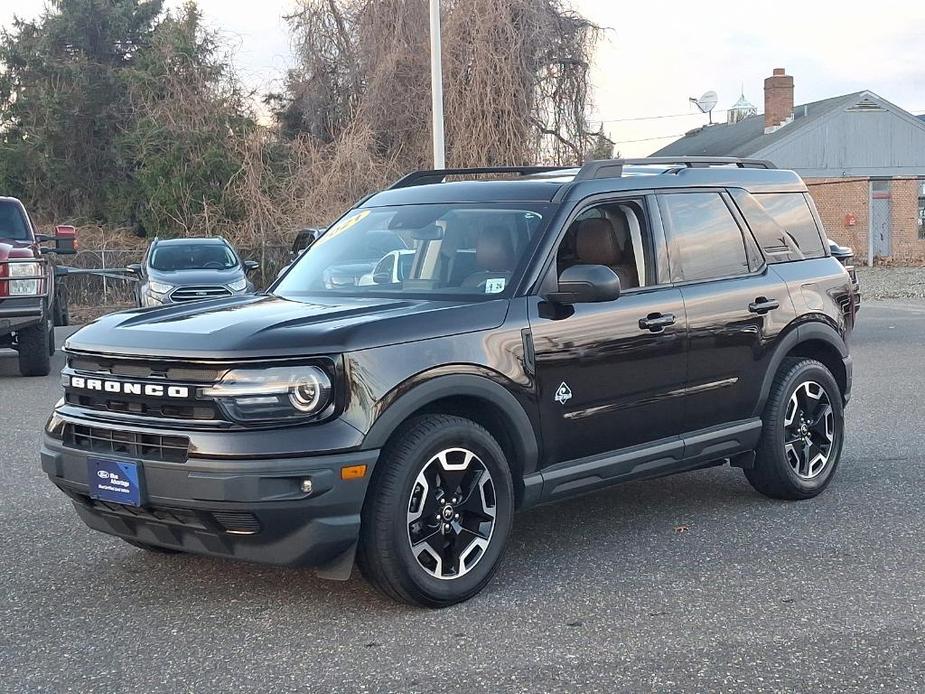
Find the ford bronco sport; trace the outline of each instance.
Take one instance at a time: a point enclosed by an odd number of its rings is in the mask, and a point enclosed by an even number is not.
[[[578,168],[516,167],[415,172],[357,204],[324,233],[264,294],[111,314],[83,328],[67,340],[63,398],[47,423],[41,462],[51,481],[68,495],[85,524],[151,551],[188,552],[287,565],[314,565],[324,577],[347,578],[356,559],[363,574],[388,596],[411,603],[438,607],[465,600],[484,588],[499,565],[516,510],[623,482],[728,463],[741,468],[756,490],[777,499],[808,499],[832,481],[843,445],[843,410],[851,390],[852,364],[846,343],[857,308],[851,280],[843,264],[831,256],[816,209],[800,177],[763,161],[689,158],[595,161]],[[414,252],[407,273],[373,272],[376,261],[398,249]]]

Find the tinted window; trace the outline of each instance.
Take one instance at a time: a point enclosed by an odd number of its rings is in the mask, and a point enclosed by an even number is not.
[[[671,240],[672,265],[679,280],[698,280],[747,274],[749,270],[742,234],[737,223],[720,195],[715,193],[660,194],[659,205],[664,223]]]
[[[823,241],[810,210],[804,195],[800,193],[775,193],[773,194],[755,194],[755,198],[767,212],[785,231],[804,257],[809,258],[821,257],[825,255]]]
[[[353,209],[327,230],[300,258],[280,280],[273,293],[295,299],[315,294],[335,293],[368,296],[420,295],[424,297],[451,296],[494,298],[509,291],[524,265],[533,242],[543,227],[545,206],[459,204],[421,204]],[[389,275],[388,282],[376,281],[372,271],[388,253],[400,257],[398,273]]]
[[[651,249],[651,240],[645,215],[640,200],[626,200],[594,206],[581,212],[568,229],[560,244],[557,254],[557,270],[559,274],[568,267],[581,264],[607,265],[616,273],[624,290],[656,284]]]
[[[10,201],[0,201],[0,238],[16,240],[26,240],[30,239],[29,227],[18,203]]]

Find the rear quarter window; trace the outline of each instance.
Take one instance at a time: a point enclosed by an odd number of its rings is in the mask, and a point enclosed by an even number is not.
[[[824,241],[804,193],[757,193],[753,195],[743,190],[731,191],[735,201],[762,248],[769,263],[782,262],[825,256]]]

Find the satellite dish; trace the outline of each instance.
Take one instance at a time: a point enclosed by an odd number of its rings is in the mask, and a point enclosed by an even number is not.
[[[718,94],[714,91],[711,90],[706,92],[699,98],[690,98],[689,101],[695,104],[701,112],[709,115],[711,125],[712,123],[712,111],[716,106],[718,102]]]

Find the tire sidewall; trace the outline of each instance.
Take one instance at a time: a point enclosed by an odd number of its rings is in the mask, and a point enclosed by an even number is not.
[[[834,377],[823,365],[817,363],[801,364],[788,374],[782,391],[783,397],[777,408],[777,416],[772,424],[775,458],[788,482],[798,491],[806,495],[815,495],[827,486],[831,480],[838,465],[844,441],[844,414],[840,391]],[[796,389],[806,381],[813,381],[819,384],[824,390],[832,407],[835,420],[835,438],[828,463],[822,473],[811,479],[803,479],[793,470],[785,454],[785,441],[784,420],[789,401]]]
[[[398,498],[394,504],[389,535],[394,552],[405,569],[404,574],[413,593],[423,593],[430,600],[442,603],[457,602],[477,593],[490,579],[499,565],[512,524],[514,499],[509,469],[500,446],[480,427],[462,422],[441,429],[428,437],[403,463],[403,469],[398,488]],[[465,448],[478,456],[490,473],[495,487],[496,505],[495,524],[488,547],[474,567],[461,577],[454,579],[439,579],[428,574],[412,553],[408,538],[407,506],[414,483],[424,466],[434,455],[448,448]]]

